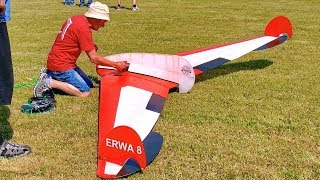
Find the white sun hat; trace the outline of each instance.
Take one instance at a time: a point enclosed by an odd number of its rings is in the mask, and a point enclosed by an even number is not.
[[[88,10],[84,15],[87,17],[98,19],[110,21],[109,14],[109,9],[107,5],[99,2],[97,1],[93,2],[89,7]]]

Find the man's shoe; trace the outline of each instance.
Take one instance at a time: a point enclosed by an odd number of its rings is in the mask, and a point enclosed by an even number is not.
[[[120,6],[116,6],[116,10],[118,11],[122,9],[121,8]]]
[[[134,11],[138,11],[139,10],[138,6],[134,6],[136,7],[132,7],[133,12]]]
[[[33,95],[34,93],[34,97],[43,97],[43,94],[44,92],[49,90],[50,89],[47,84],[47,79],[50,78],[47,74],[42,74],[42,76],[40,76],[39,81],[34,88]]]
[[[84,3],[80,3],[79,7],[85,7],[86,5]]]
[[[22,155],[26,155],[32,152],[30,147],[26,145],[12,144],[7,141],[4,141],[0,147],[0,157],[8,158],[13,157],[14,157]]]

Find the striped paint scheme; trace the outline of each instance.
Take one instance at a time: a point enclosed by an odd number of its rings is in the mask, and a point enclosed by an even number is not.
[[[132,173],[128,168],[137,169],[125,163],[122,164],[118,162],[112,161],[108,158],[108,154],[106,150],[106,138],[115,128],[125,126],[134,130],[142,142],[146,139],[150,133],[154,134],[151,131],[157,120],[164,105],[169,89],[166,83],[160,85],[157,78],[150,78],[144,79],[133,73],[128,72],[121,76],[103,76],[101,79],[99,109],[99,128],[98,151],[98,161],[97,176],[104,178],[113,178],[124,175],[127,173]],[[162,139],[161,135],[155,135],[151,138],[161,139],[160,143],[152,149],[150,143],[156,140],[149,140],[145,144],[149,144],[145,152],[148,159],[154,159],[160,150],[162,143]]]
[[[271,48],[280,44],[292,37],[293,33],[291,24],[288,18],[282,16],[278,16],[271,20],[268,24],[265,29],[264,36],[260,37],[243,40],[216,46],[212,46],[205,48],[182,52],[176,54],[184,58],[194,67],[195,75],[201,74],[217,67],[223,64],[236,59],[252,51],[258,50],[262,50],[266,49]]]
[[[161,112],[165,102],[165,98],[156,94],[152,94],[152,95],[147,105],[146,109],[151,111],[159,113]]]
[[[141,56],[143,60],[141,62],[137,57],[135,61],[140,65],[130,70],[133,72],[124,72],[119,75],[117,75],[115,70],[105,68],[97,67],[97,72],[102,76],[100,86],[99,117],[98,161],[97,175],[102,178],[115,178],[129,175],[139,170],[141,164],[141,160],[135,161],[138,157],[131,159],[129,158],[126,162],[113,161],[108,158],[106,151],[106,137],[116,129],[129,129],[123,131],[121,136],[125,138],[126,132],[131,132],[132,137],[138,137],[139,140],[131,140],[133,144],[139,144],[140,140],[144,143],[147,165],[154,159],[159,152],[162,145],[163,140],[161,135],[151,131],[157,120],[164,105],[169,90],[178,87],[181,81],[169,81],[165,74],[161,74],[168,66],[163,66],[163,62],[175,63],[174,61],[168,60],[160,62],[159,58],[169,59],[167,58],[177,59],[181,62],[187,62],[194,70],[194,75],[198,75],[202,73],[210,70],[230,61],[234,60],[252,51],[268,49],[282,43],[291,38],[293,33],[290,20],[283,16],[278,16],[269,22],[265,30],[264,36],[221,45],[209,47],[175,54],[181,57],[167,55],[138,53],[127,53],[122,57],[129,56]],[[147,71],[143,67],[144,62],[150,65],[148,58],[153,59],[150,67],[156,68],[160,65],[161,73],[154,77]],[[182,69],[183,73],[190,72]],[[153,72],[160,72],[154,68]],[[120,57],[122,54],[114,56]]]

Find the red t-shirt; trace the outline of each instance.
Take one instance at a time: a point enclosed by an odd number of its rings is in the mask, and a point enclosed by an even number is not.
[[[89,27],[88,21],[84,15],[76,15],[68,19],[63,25],[56,38],[56,39],[48,56],[47,62],[47,66],[48,70],[53,71],[59,71],[59,72],[68,70],[76,67],[76,63],[77,59],[83,50],[84,51],[88,52],[95,49],[94,42],[93,44],[92,34]]]

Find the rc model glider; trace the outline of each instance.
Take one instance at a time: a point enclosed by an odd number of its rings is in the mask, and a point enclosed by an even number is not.
[[[293,33],[291,24],[288,18],[282,16],[278,16],[271,20],[265,29],[264,36],[196,50],[178,53],[174,55],[162,54],[136,53],[128,53],[112,55],[104,58],[114,61],[126,61],[130,64],[127,72],[118,73],[115,69],[102,66],[97,66],[97,73],[101,76],[100,83],[100,92],[98,126],[99,124],[98,137],[97,176],[101,178],[117,178],[127,176],[133,173],[144,169],[153,161],[160,151],[163,142],[163,138],[159,133],[152,131],[153,128],[158,119],[170,90],[178,88],[180,93],[185,93],[190,91],[195,82],[195,76],[201,74],[228,62],[236,59],[252,51],[263,50],[279,45],[292,37]]]

